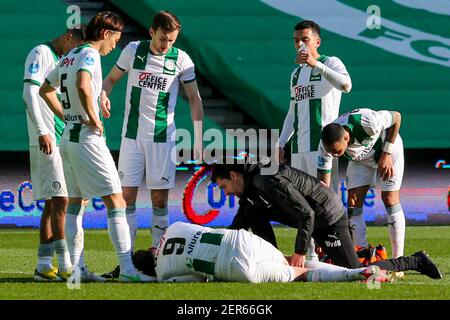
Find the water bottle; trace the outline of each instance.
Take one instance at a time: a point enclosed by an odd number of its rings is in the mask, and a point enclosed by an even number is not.
[[[307,49],[305,43],[303,43],[300,39],[300,46],[297,52],[300,53],[302,51],[307,51]],[[305,67],[306,65],[306,63],[305,63],[298,64],[302,67]]]

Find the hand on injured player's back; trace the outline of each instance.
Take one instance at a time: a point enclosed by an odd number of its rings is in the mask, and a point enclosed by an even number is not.
[[[52,154],[53,150],[52,139],[50,135],[51,134],[44,134],[46,135],[39,136],[38,141],[39,139],[39,147],[42,152],[47,155],[48,155]]]
[[[305,255],[303,255],[295,253],[295,254],[290,257],[290,259],[288,259],[289,265],[295,267],[304,267],[305,261]]]
[[[110,117],[110,113],[111,105],[109,98],[107,96],[105,91],[103,90],[102,89],[101,97],[100,106],[101,104],[102,113],[103,117],[108,118]]]
[[[379,175],[383,181],[386,181],[393,177],[394,174],[393,169],[393,163],[391,154],[383,152],[379,160],[378,165],[378,171]]]

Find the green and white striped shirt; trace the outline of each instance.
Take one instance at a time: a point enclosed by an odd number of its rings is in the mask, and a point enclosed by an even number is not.
[[[292,136],[292,153],[317,151],[323,127],[338,117],[339,113],[339,108],[342,92],[326,79],[318,66],[312,68],[308,65],[304,65],[296,68],[291,74],[290,89],[290,107],[284,123],[282,132],[278,143],[282,148]],[[321,55],[317,60],[325,66],[343,76],[348,77],[348,81],[351,83],[346,68],[340,59],[336,57],[329,57]]]
[[[165,55],[155,55],[150,50],[150,41],[136,41],[128,44],[123,50],[116,64],[119,69],[129,73],[127,85],[125,105],[125,115],[122,133],[122,137],[141,140],[159,142],[175,141],[176,128],[174,118],[174,114],[180,82],[187,83],[195,80],[194,64],[188,55],[180,49],[173,47]]]
[[[344,114],[333,122],[342,125],[348,129],[353,140],[348,147],[343,157],[351,161],[369,161],[371,166],[376,167],[382,151],[382,144],[385,137],[386,129],[390,128],[393,124],[393,117],[392,112],[384,110],[378,111],[365,108],[360,108]],[[319,144],[318,167],[320,171],[331,172],[333,156],[324,149],[322,142]]]
[[[91,77],[92,101],[94,108],[94,113],[100,116],[100,111],[99,100],[102,87],[102,73],[100,53],[89,44],[85,44],[72,50],[66,55],[62,57],[56,69],[49,74],[46,80],[52,87],[60,86],[61,94],[61,103],[63,108],[64,118],[66,125],[62,138],[71,142],[90,143],[95,143],[104,138],[100,136],[92,127],[81,123],[88,120],[88,116],[84,109],[78,94],[77,85],[77,76],[78,72],[83,71],[88,72]]]

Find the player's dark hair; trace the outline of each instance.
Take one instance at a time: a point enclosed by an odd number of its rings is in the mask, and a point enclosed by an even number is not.
[[[73,36],[82,41],[84,41],[86,37],[86,25],[84,24],[77,24],[79,25],[75,25],[69,29],[67,29],[66,33],[71,33]]]
[[[308,20],[304,20],[304,21],[297,23],[294,28],[295,31],[307,29],[311,29],[319,38],[320,36],[320,26],[316,23],[314,21]]]
[[[151,27],[155,32],[160,28],[165,33],[170,33],[177,30],[181,30],[181,24],[177,17],[172,13],[168,11],[160,11],[154,16],[153,21]]]
[[[152,253],[146,250],[138,250],[133,254],[132,259],[133,263],[136,268],[136,269],[149,276],[156,277],[155,265],[155,261],[154,257]]]
[[[322,143],[329,146],[337,142],[342,141],[343,138],[345,133],[345,129],[339,124],[335,123],[330,123],[323,128],[322,135]]]
[[[224,179],[231,179],[230,174],[231,171],[237,172],[243,174],[244,172],[244,164],[213,164],[211,170],[211,181],[216,184],[217,178]]]
[[[95,15],[89,22],[85,30],[86,36],[86,41],[99,41],[103,30],[107,30],[121,32],[124,26],[123,20],[120,16],[115,13],[107,11],[103,11],[105,12],[100,12]]]

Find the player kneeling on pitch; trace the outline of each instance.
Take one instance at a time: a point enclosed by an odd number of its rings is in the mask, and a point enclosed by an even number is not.
[[[206,281],[249,282],[253,283],[302,281],[325,282],[369,280],[386,282],[392,279],[385,270],[381,270],[378,266],[372,266],[355,269],[350,269],[320,262],[306,262],[305,267],[295,267],[289,266],[289,258],[271,244],[256,235],[245,230],[216,229],[180,222],[170,225],[160,242],[154,257],[151,252],[140,250],[133,255],[133,262],[137,269],[150,276],[156,277],[159,282],[197,282]]]

